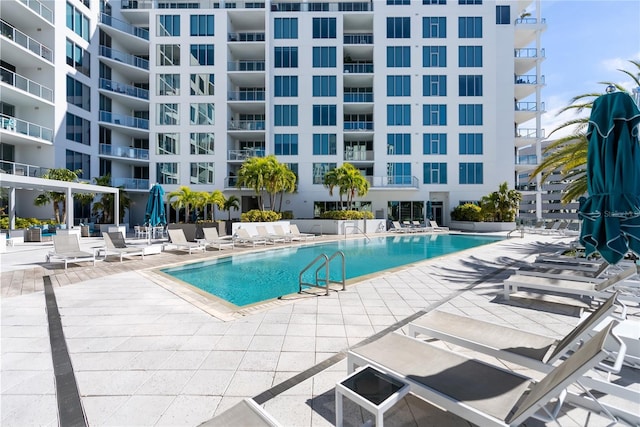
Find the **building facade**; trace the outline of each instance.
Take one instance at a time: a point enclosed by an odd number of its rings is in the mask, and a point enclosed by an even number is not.
[[[298,218],[311,218],[338,206],[339,196],[331,196],[322,183],[325,172],[346,162],[356,166],[371,184],[368,195],[356,199],[356,208],[373,212],[377,218],[422,219],[428,215],[447,225],[451,209],[462,202],[477,201],[505,181],[514,188],[537,161],[520,162],[519,150],[532,147],[540,159],[543,78],[541,36],[546,27],[538,0],[457,0],[279,1],[264,2],[196,0],[68,0],[64,1],[2,0],[0,46],[2,59],[0,151],[4,171],[38,176],[46,168],[80,169],[83,180],[110,175],[114,186],[124,186],[133,202],[124,222],[141,224],[149,188],[157,182],[168,192],[188,185],[194,192],[219,190],[242,199],[242,212],[257,206],[253,190],[235,187],[239,168],[247,158],[273,154],[297,174],[297,192],[285,195],[282,207]],[[33,216],[33,194],[18,194],[18,216]],[[85,210],[74,217],[90,216]]]

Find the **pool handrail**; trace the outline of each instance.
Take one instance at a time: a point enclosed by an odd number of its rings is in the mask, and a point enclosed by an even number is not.
[[[302,293],[302,286],[321,288],[326,289],[325,295],[329,295],[330,285],[331,283],[342,284],[342,290],[346,290],[346,277],[345,256],[342,251],[337,251],[329,257],[329,256],[324,253],[320,254],[299,272],[299,289],[298,293]],[[342,273],[341,280],[330,280],[330,262],[340,255],[342,261],[341,265],[342,269]],[[315,273],[315,283],[303,282],[303,274],[320,261],[321,259],[325,259],[316,270]],[[325,277],[321,278],[318,274],[324,269],[325,271]],[[324,286],[320,284],[324,282]]]

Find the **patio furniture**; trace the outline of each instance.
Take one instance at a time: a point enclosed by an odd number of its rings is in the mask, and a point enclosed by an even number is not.
[[[169,236],[170,242],[163,245],[165,247],[174,247],[179,250],[187,250],[191,255],[193,251],[205,251],[206,247],[200,243],[187,241],[183,229],[168,229],[167,231]]]
[[[219,250],[221,250],[225,248],[229,248],[233,249],[235,245],[233,239],[229,237],[223,238],[220,237],[215,227],[207,227],[203,228],[204,238],[195,240],[199,243],[205,246],[205,250],[208,247],[213,247]]]
[[[47,263],[58,261],[64,262],[64,267],[66,271],[69,262],[91,261],[95,267],[96,257],[95,253],[86,252],[81,250],[79,243],[78,236],[74,234],[70,234],[66,235],[52,235],[54,250],[47,253],[46,258]]]
[[[109,254],[119,255],[121,263],[123,261],[123,257],[126,256],[140,255],[143,260],[144,258],[144,247],[137,247],[127,246],[123,234],[120,232],[108,232],[103,234],[103,238],[105,243],[105,247],[101,249],[105,251],[105,257]]]

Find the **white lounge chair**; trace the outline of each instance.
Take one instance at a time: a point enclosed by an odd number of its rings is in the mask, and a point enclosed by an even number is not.
[[[600,263],[595,270],[573,269],[568,266],[560,267],[536,264],[532,264],[521,267],[516,270],[516,275],[525,275],[558,279],[563,279],[590,282],[598,282],[604,280],[609,275],[621,271],[620,266],[611,266],[607,263]]]
[[[417,231],[409,227],[403,227],[400,223],[399,221],[392,221],[392,225],[393,227],[389,230],[390,232],[401,233],[413,233]]]
[[[260,236],[254,236],[250,235],[246,229],[242,228],[238,228],[235,233],[234,238],[237,243],[245,244],[249,244],[254,247],[257,245],[267,245],[267,240]]]
[[[81,250],[79,243],[78,236],[74,234],[65,235],[57,234],[52,236],[54,250],[47,253],[46,258],[47,263],[58,261],[64,262],[64,267],[66,271],[69,262],[91,261],[95,267],[96,259],[95,253],[84,251]]]
[[[282,226],[278,224],[274,224],[273,227],[276,235],[283,237],[285,240],[285,242],[301,241],[302,237],[293,234],[293,233],[289,232],[289,233],[285,232],[283,227]]]
[[[295,224],[290,224],[290,230],[292,234],[293,235],[300,238],[304,239],[305,241],[311,239],[315,239],[315,234],[309,233],[301,233],[297,225]]]
[[[348,372],[353,372],[356,367],[369,365],[410,385],[410,391],[433,404],[478,426],[518,426],[531,417],[539,417],[538,410],[545,410],[545,420],[556,417],[564,401],[563,397],[566,392],[572,405],[584,407],[592,411],[594,404],[599,406],[597,401],[566,391],[573,384],[580,386],[579,379],[608,356],[604,343],[611,335],[611,324],[586,342],[575,352],[538,381],[511,371],[476,360],[397,333],[390,333],[377,340],[352,349],[348,353]],[[544,407],[552,402],[556,408],[550,411]]]
[[[216,228],[214,227],[203,227],[204,239],[198,239],[198,243],[204,245],[205,249],[208,247],[212,247],[222,251],[225,248],[230,248],[234,250],[235,244],[231,236],[220,237]]]
[[[121,263],[124,256],[129,256],[140,255],[143,260],[144,258],[144,247],[135,247],[127,246],[124,237],[121,232],[107,232],[102,234],[106,246],[101,250],[105,250],[105,257],[109,254],[119,255]]]
[[[430,220],[429,222],[430,226],[433,230],[434,231],[449,231],[449,227],[441,226],[439,226],[437,222],[434,220]]]
[[[186,237],[182,229],[168,229],[167,231],[169,236],[170,242],[164,244],[165,248],[168,247],[174,247],[179,250],[187,250],[191,255],[193,251],[205,251],[206,247],[196,242],[191,242],[187,241]]]
[[[258,234],[258,236],[264,239],[269,243],[273,244],[278,243],[285,243],[285,238],[282,236],[278,236],[274,234],[268,232],[268,231],[264,225],[256,225],[256,230]]]

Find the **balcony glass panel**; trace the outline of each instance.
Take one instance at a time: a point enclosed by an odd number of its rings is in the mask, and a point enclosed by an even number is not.
[[[53,100],[53,90],[43,86],[38,83],[4,68],[0,67],[0,77],[1,81],[45,100],[52,102]]]
[[[100,14],[100,23],[102,23],[118,30],[137,37],[141,38],[145,40],[149,40],[149,32],[147,29],[134,26],[126,22],[122,21],[104,13]]]
[[[53,140],[53,133],[52,129],[46,128],[33,123],[22,120],[6,115],[0,114],[0,128],[12,132],[52,142]]]
[[[100,46],[100,56],[108,58],[139,68],[146,70],[149,70],[149,61],[145,59],[123,52],[104,46]]]
[[[101,78],[100,81],[100,88],[114,92],[119,93],[138,98],[146,100],[150,99],[148,90],[143,89],[128,85],[118,82]]]

